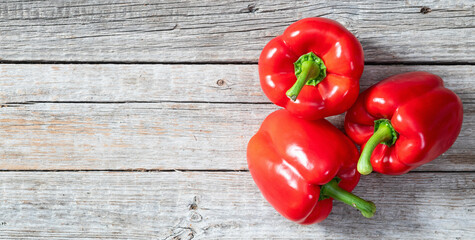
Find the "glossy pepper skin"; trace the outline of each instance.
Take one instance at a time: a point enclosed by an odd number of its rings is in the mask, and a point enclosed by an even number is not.
[[[463,117],[463,110],[461,100],[455,93],[444,87],[442,79],[438,76],[427,72],[410,72],[392,76],[374,85],[362,93],[352,108],[347,112],[344,125],[347,134],[358,144],[362,145],[363,149],[358,164],[358,171],[363,174],[369,174],[373,169],[378,172],[390,175],[398,175],[403,174],[433,160],[450,148],[455,141],[461,129]]]
[[[313,120],[342,113],[349,109],[355,101],[359,93],[359,80],[362,74],[364,66],[364,56],[362,46],[353,34],[336,21],[318,17],[303,19],[292,24],[285,30],[283,34],[273,39],[264,47],[259,59],[259,73],[261,86],[266,96],[275,104],[285,108],[293,114],[302,118]]]
[[[332,198],[336,198],[356,207],[367,217],[371,217],[375,210],[374,204],[363,200],[349,193],[358,183],[360,175],[356,170],[356,164],[358,153],[354,143],[330,123],[323,119],[315,121],[307,121],[292,115],[287,111],[282,109],[274,112],[265,119],[256,135],[253,136],[249,142],[247,150],[247,157],[250,172],[255,182],[265,198],[277,211],[285,217],[300,224],[310,224],[323,221],[329,214],[332,208]]]

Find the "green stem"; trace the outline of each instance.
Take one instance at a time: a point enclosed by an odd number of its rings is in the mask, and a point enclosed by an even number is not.
[[[295,101],[298,95],[303,87],[307,82],[314,74],[318,75],[319,71],[320,70],[314,66],[316,65],[312,62],[308,61],[303,63],[302,64],[302,71],[300,75],[298,76],[297,80],[293,86],[286,92],[286,95],[293,101]]]
[[[320,82],[326,77],[326,67],[321,59],[311,52],[303,55],[294,63],[295,74],[298,80],[294,84],[286,93],[286,94],[292,101],[296,101],[297,97],[302,89],[304,85],[309,85],[316,86]]]
[[[363,216],[367,218],[371,218],[374,214],[376,210],[376,207],[374,203],[370,201],[367,201],[343,189],[338,186],[338,179],[334,179],[329,182],[321,187],[321,194],[332,198],[338,200],[351,206],[359,210]]]
[[[381,143],[390,146],[396,142],[397,138],[397,133],[392,126],[389,120],[385,119],[375,120],[375,129],[374,133],[367,142],[364,148],[361,153],[357,166],[357,169],[361,174],[366,175],[370,174],[373,170],[371,163],[371,156],[373,152],[377,145]]]

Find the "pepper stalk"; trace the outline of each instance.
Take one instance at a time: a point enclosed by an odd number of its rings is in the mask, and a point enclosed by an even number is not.
[[[361,152],[361,154],[357,165],[357,169],[361,174],[366,175],[370,174],[373,170],[371,163],[371,156],[374,150],[379,143],[384,144],[388,146],[392,146],[396,141],[398,137],[398,133],[395,130],[391,124],[390,120],[386,119],[380,119],[375,121],[374,129],[374,133],[367,142],[364,148]]]
[[[308,85],[315,86],[323,80],[326,76],[326,67],[322,59],[317,56],[312,52],[310,52],[301,56],[294,64],[294,69],[297,80],[293,86],[285,93],[292,101],[296,101],[297,98],[304,85]]]
[[[321,186],[320,195],[320,199],[324,199],[328,197],[338,200],[355,208],[359,210],[364,217],[369,218],[373,217],[376,210],[376,207],[374,203],[370,201],[367,201],[339,187],[338,184],[340,180],[339,178],[335,178],[326,184]]]

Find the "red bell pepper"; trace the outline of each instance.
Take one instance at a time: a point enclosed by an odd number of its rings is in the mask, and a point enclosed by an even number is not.
[[[359,80],[362,74],[364,66],[364,56],[362,47],[357,38],[336,21],[323,18],[307,18],[296,22],[289,26],[282,35],[271,40],[264,48],[259,59],[259,71],[261,87],[268,98],[274,103],[289,110],[294,115],[311,120],[318,119],[342,113],[349,109],[355,101],[359,93]]]
[[[287,218],[302,224],[310,224],[323,221],[329,214],[332,208],[332,199],[336,199],[348,204],[360,210],[365,217],[372,217],[376,209],[374,203],[366,201],[350,193],[358,183],[360,175],[356,170],[356,162],[359,155],[355,145],[339,130],[326,120],[322,119],[314,121],[307,121],[292,115],[287,111],[282,109],[274,112],[265,119],[256,135],[253,136],[249,142],[247,150],[247,157],[250,172],[255,182],[268,202],[280,213]]]
[[[347,134],[358,144],[363,145],[363,149],[358,164],[358,171],[362,174],[369,174],[373,169],[383,174],[396,175],[403,174],[433,160],[450,148],[455,141],[460,131],[463,118],[463,110],[461,100],[456,94],[444,87],[442,79],[435,75],[425,72],[410,72],[404,74],[394,75],[374,85],[362,93],[352,108],[347,112],[344,125]]]

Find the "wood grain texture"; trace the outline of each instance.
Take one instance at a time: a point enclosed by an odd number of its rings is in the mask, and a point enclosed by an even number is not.
[[[3,140],[0,150],[0,169],[9,170],[27,169],[31,170],[66,169],[82,170],[103,169],[246,169],[245,151],[248,140],[257,130],[265,116],[278,108],[267,101],[259,86],[256,65],[60,65],[0,64],[0,101],[4,106],[0,110],[0,136]],[[475,169],[474,158],[475,141],[472,137],[475,114],[474,109],[475,89],[472,78],[475,66],[367,66],[361,81],[363,89],[390,75],[406,71],[424,70],[438,74],[444,78],[448,87],[456,92],[464,100],[465,118],[462,132],[458,140],[450,150],[438,159],[417,169],[421,171],[470,171]],[[341,129],[344,117],[338,116],[329,119]],[[218,85],[220,79],[224,84]],[[16,102],[23,104],[10,104]]]
[[[320,16],[339,21],[357,36],[363,45],[367,62],[475,62],[475,18],[473,0],[443,1],[416,0],[402,1],[347,1],[343,3],[323,0],[309,2],[303,1],[294,2],[269,0],[261,1],[160,1],[133,0],[128,2],[112,0],[103,1],[85,0],[73,3],[68,1],[3,1],[0,5],[0,58],[4,61],[108,61],[129,62],[133,61],[152,62],[256,62],[261,49],[272,38],[281,34],[288,25],[302,18]],[[429,7],[430,11],[421,14],[422,7]]]
[[[254,238],[313,239],[317,238],[350,239],[357,236],[361,239],[471,239],[475,234],[475,188],[474,173],[411,173],[397,178],[375,174],[363,178],[355,193],[367,199],[374,201],[378,208],[373,219],[365,219],[354,209],[341,203],[336,203],[328,219],[317,225],[301,226],[282,218],[263,198],[247,172],[234,173],[190,172],[124,172],[120,173],[102,172],[50,172],[46,173],[14,172],[1,172],[0,177],[0,238],[5,239],[173,239],[247,239]]]
[[[223,102],[244,103],[269,102],[260,88],[257,65],[171,65],[153,64],[149,65],[95,64],[53,64],[0,64],[0,103],[37,101],[88,102],[154,101],[197,102]],[[442,77],[447,87],[455,92],[460,96],[464,103],[473,104],[475,97],[475,89],[474,78],[475,66],[459,65],[367,65],[360,81],[361,88],[364,89],[391,75],[411,71],[429,71]]]
[[[32,1],[0,1],[0,63],[0,101],[0,239],[248,239],[252,238],[313,239],[472,239],[475,234],[475,138],[475,86],[473,80],[475,65],[475,7],[472,0],[440,1],[418,0],[394,1],[295,1],[191,1],[187,0],[169,1],[130,0]],[[412,71],[429,71],[441,76],[448,87],[460,96],[464,104],[464,122],[461,134],[452,148],[437,159],[403,176],[393,177],[374,174],[363,178],[355,193],[376,203],[378,210],[374,218],[366,220],[353,208],[337,202],[329,219],[319,225],[301,226],[282,218],[262,197],[247,171],[245,154],[247,142],[267,115],[278,108],[269,102],[260,89],[256,64],[260,51],[269,40],[278,35],[290,24],[300,19],[315,16],[327,17],[339,21],[357,36],[364,48],[367,65],[361,81],[362,90],[391,74]],[[341,115],[328,119],[341,130],[343,119]],[[63,63],[67,64],[29,64],[37,62]]]
[[[225,169],[238,170],[247,168],[246,155],[247,142],[258,129],[264,118],[279,107],[271,104],[195,103],[165,103],[88,104],[59,103],[44,103],[9,105],[0,109],[0,138],[2,142],[0,149],[0,169],[8,170],[23,169],[33,170],[70,169],[77,170],[100,169],[107,170],[130,169]],[[462,132],[451,149],[436,160],[417,169],[419,171],[475,171],[474,157],[475,141],[473,137],[475,118],[472,104],[465,104],[466,110]],[[342,129],[343,115],[329,118],[336,125]]]

